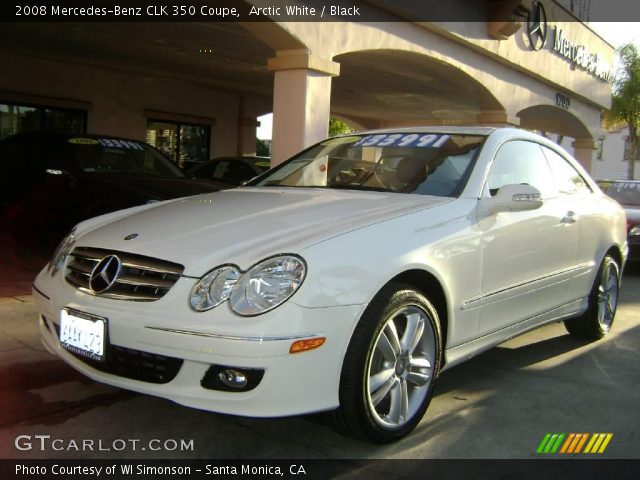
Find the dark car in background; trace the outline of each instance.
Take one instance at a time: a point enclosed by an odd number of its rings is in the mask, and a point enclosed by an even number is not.
[[[61,134],[49,132],[28,132],[10,136],[0,142],[0,221],[4,230],[13,232],[14,236],[50,245],[56,244],[72,226],[82,220],[113,211],[151,202],[215,191],[221,189],[213,183],[197,181],[186,177],[171,161],[156,149],[142,141],[103,135],[73,134]]]
[[[627,224],[629,251],[629,261],[640,262],[640,181],[615,181],[606,191],[606,193],[621,204],[625,210],[627,220]]]
[[[203,164],[188,170],[187,175],[193,178],[220,183],[221,182],[227,184],[227,188],[231,188],[242,185],[245,182],[267,171],[270,167],[270,157],[246,156],[243,157],[222,157],[213,159]]]

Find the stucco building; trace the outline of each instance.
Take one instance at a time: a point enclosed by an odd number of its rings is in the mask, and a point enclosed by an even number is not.
[[[401,6],[407,2],[361,1],[377,13],[376,21],[292,22],[273,19],[257,22],[120,23],[116,22],[5,23],[0,33],[0,137],[18,130],[39,128],[70,129],[144,139],[155,144],[183,166],[215,156],[254,153],[256,117],[274,112],[272,157],[275,165],[307,145],[326,136],[329,116],[335,116],[360,129],[419,124],[509,124],[565,136],[582,164],[590,169],[600,131],[600,110],[609,107],[614,49],[559,2],[521,0],[451,1],[446,8],[474,9],[478,19],[499,8],[500,14],[485,21],[433,21]],[[258,5],[259,1],[237,2]]]

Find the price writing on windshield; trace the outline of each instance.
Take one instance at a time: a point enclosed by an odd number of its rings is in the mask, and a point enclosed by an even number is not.
[[[444,145],[449,139],[451,135],[445,134],[376,134],[363,137],[352,145],[355,147],[403,147],[438,148]]]

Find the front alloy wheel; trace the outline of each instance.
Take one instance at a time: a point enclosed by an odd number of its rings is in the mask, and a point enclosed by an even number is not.
[[[367,379],[368,405],[374,419],[381,427],[396,429],[404,426],[419,410],[426,397],[433,378],[434,361],[431,357],[435,351],[435,337],[427,312],[416,305],[408,305],[393,312],[388,318],[378,335],[369,359]]]
[[[340,384],[340,407],[329,415],[333,425],[345,433],[367,438],[378,443],[388,443],[404,437],[418,424],[427,409],[441,362],[441,339],[439,319],[436,309],[424,295],[404,284],[390,284],[381,290],[366,309],[354,332],[345,357]]]

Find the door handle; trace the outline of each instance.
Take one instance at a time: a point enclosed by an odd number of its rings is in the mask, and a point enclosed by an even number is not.
[[[576,222],[577,218],[577,217],[574,211],[568,211],[565,216],[561,219],[561,223],[566,224],[572,224]]]

